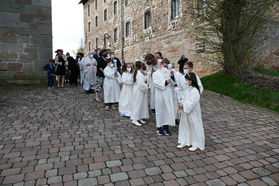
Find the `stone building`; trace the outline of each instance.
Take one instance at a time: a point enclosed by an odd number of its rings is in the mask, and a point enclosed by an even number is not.
[[[189,10],[192,6],[189,1],[181,0],[81,0],[80,3],[83,3],[84,7],[85,46],[87,51],[97,48],[107,48],[115,51],[117,56],[130,62],[134,62],[138,58],[142,60],[145,54],[150,52],[153,53],[159,51],[173,63],[178,67],[177,62],[182,54],[195,63],[195,71],[202,75],[212,71],[212,65],[207,62],[201,60],[200,46],[194,40],[186,26],[190,23],[191,16]]]
[[[47,63],[49,58],[52,58],[52,32],[51,9],[51,0],[1,0],[0,3],[0,85],[10,83],[31,84],[40,83],[46,79],[46,73],[42,70],[43,65]]]
[[[84,9],[85,46],[87,51],[97,48],[107,48],[116,52],[117,56],[128,61],[133,61],[137,58],[142,59],[145,54],[149,52],[154,53],[158,51],[162,52],[164,57],[167,57],[171,62],[176,64],[182,54],[185,54],[187,58],[195,63],[195,72],[198,72],[201,76],[214,71],[216,64],[203,60],[202,54],[203,45],[196,42],[189,28],[191,21],[191,10],[193,7],[191,1],[181,0],[81,0],[80,3],[83,3]],[[271,22],[270,27],[271,31],[265,43],[266,50],[262,57],[256,59],[257,65],[262,67],[274,69],[279,68],[279,31],[278,16],[274,16]]]

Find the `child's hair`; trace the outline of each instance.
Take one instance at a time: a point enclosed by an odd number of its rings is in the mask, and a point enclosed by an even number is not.
[[[192,81],[192,85],[190,86],[197,88],[197,89],[199,92],[200,94],[200,89],[198,85],[196,75],[192,72],[191,72],[187,74],[186,73],[185,78]]]
[[[188,67],[193,69],[193,62],[189,61],[186,63],[188,66]]]
[[[106,64],[110,64],[109,63],[113,61],[111,60],[113,59],[110,58],[106,59]]]
[[[166,65],[170,64],[170,61],[166,58],[164,58],[161,62],[161,64],[168,64]]]
[[[50,60],[48,61],[53,63],[55,61],[52,59],[48,59]]]
[[[158,54],[160,57],[160,59],[163,59],[162,53],[159,51],[154,54]]]
[[[149,53],[145,55],[145,61],[150,60],[152,65],[154,66],[157,65],[157,61],[159,61],[157,59],[153,54]]]
[[[136,77],[139,69],[140,70],[142,68],[143,64],[141,61],[137,61],[135,64],[135,68],[134,77],[134,82],[136,82]]]
[[[134,71],[132,63],[125,63],[122,68],[122,72],[125,73],[123,72],[127,72],[128,65],[132,66],[131,67],[131,72],[129,73],[133,73],[133,69]]]
[[[145,64],[146,63],[142,63],[142,68],[145,72],[147,69],[147,68]]]

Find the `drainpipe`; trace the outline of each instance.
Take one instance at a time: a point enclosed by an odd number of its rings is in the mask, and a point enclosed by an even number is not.
[[[125,37],[124,30],[124,0],[121,0],[121,16],[120,14],[121,18],[120,16],[121,21],[120,19],[121,23],[121,57],[123,63],[124,60],[124,45],[125,39],[124,35]]]

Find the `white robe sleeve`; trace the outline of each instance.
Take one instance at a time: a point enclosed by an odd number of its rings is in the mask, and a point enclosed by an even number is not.
[[[163,76],[161,75],[159,71],[158,71],[154,73],[153,76],[153,83],[154,87],[158,88],[159,89],[164,90],[165,88],[165,80]]]
[[[203,86],[199,77],[196,75],[198,85],[200,90],[200,94],[204,93],[203,92]]]
[[[139,90],[143,91],[144,92],[148,91],[148,86],[145,82],[145,79],[143,75],[142,74],[138,74],[137,77],[136,81],[138,81],[138,86]],[[139,70],[138,73],[141,73]]]
[[[128,84],[129,85],[133,84],[133,78],[132,78],[130,73],[126,72],[125,71],[122,75],[122,81],[124,84]]]
[[[106,67],[104,70],[104,74],[106,78],[110,79],[114,79],[115,78],[114,75],[114,71],[109,69],[108,68],[110,67]]]
[[[186,97],[185,95],[185,97],[182,104],[183,104],[183,111],[188,114],[190,114],[196,107],[200,100],[200,95],[197,89],[196,88],[192,88],[192,89]]]

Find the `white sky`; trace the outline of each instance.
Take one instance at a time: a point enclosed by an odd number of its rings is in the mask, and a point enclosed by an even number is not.
[[[73,51],[76,51],[81,45],[81,41],[84,37],[83,13],[83,4],[78,4],[80,0],[52,0],[52,12],[53,46],[53,52],[60,48],[64,50],[64,53],[69,52],[75,57]]]

